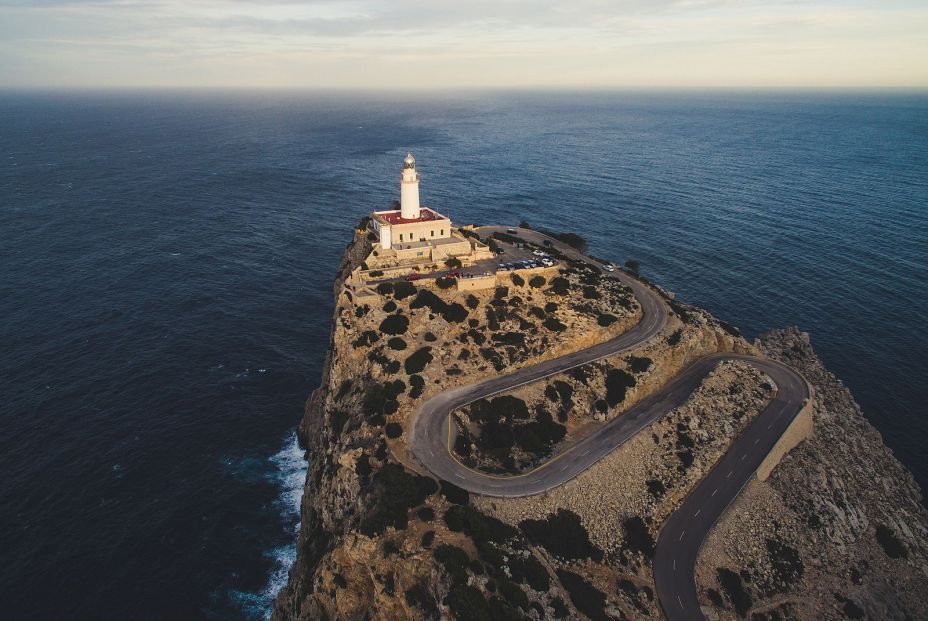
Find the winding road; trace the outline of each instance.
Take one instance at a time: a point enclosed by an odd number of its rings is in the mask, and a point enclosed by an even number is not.
[[[660,334],[667,322],[668,311],[663,299],[643,283],[621,272],[612,274],[632,289],[642,308],[642,318],[632,329],[608,341],[583,350],[472,384],[440,393],[419,405],[407,430],[410,449],[423,466],[435,476],[474,493],[499,497],[517,497],[539,494],[571,480],[671,410],[685,403],[707,374],[722,360],[742,360],[766,373],[776,383],[776,395],[731,446],[727,452],[664,523],[658,537],[653,568],[657,597],[669,621],[704,619],[698,601],[694,573],[699,550],[711,528],[744,487],[810,397],[810,388],[804,378],[791,367],[768,359],[736,354],[719,354],[701,358],[682,370],[673,380],[620,415],[569,446],[533,470],[518,475],[498,476],[472,470],[456,460],[452,452],[456,428],[451,422],[451,412],[467,404],[564,371],[636,348]],[[540,233],[519,229],[520,236],[538,242],[548,238]],[[551,239],[559,250],[586,261],[591,260]],[[505,227],[486,227],[480,232],[501,230]]]

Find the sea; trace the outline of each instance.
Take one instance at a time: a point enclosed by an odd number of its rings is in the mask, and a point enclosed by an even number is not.
[[[592,254],[619,262],[635,258],[646,276],[754,336],[767,329],[795,325],[808,332],[823,361],[849,385],[867,417],[923,487],[928,485],[928,273],[928,91],[791,91],[467,92],[419,93],[280,91],[1,91],[0,96],[0,615],[5,619],[264,619],[294,557],[305,460],[294,433],[308,395],[319,382],[331,326],[333,276],[357,220],[397,198],[401,160],[410,149],[419,163],[422,202],[463,223],[529,224],[583,235]]]

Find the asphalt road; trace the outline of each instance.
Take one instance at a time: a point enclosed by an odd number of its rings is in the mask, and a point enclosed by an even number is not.
[[[722,354],[705,357],[691,364],[666,385],[622,414],[564,449],[541,466],[520,475],[496,476],[469,469],[454,458],[452,448],[456,432],[449,413],[475,400],[492,396],[563,371],[638,347],[660,333],[667,321],[667,306],[653,290],[618,270],[613,275],[631,288],[642,307],[641,322],[622,335],[588,349],[445,392],[428,399],[418,408],[408,429],[408,443],[415,456],[433,475],[474,493],[499,497],[519,497],[541,493],[571,480],[671,410],[683,404],[711,370],[722,360],[741,360],[753,365],[771,377],[777,386],[776,395],[716,465],[666,521],[659,534],[653,566],[658,599],[669,621],[704,619],[698,603],[694,572],[699,549],[710,529],[748,481],[809,398],[809,386],[799,373],[783,364],[766,359],[734,354]],[[519,230],[522,237],[538,242],[546,238],[540,234]],[[589,259],[556,243],[558,249],[585,260]],[[506,227],[484,227],[480,232],[503,231]]]

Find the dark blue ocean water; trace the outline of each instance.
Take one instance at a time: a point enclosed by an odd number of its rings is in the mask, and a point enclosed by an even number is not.
[[[753,335],[766,328],[796,324],[809,331],[821,356],[847,383],[895,453],[927,484],[928,364],[925,303],[928,298],[928,94],[694,93],[461,94],[434,96],[147,92],[143,93],[0,93],[0,318],[0,609],[4,618],[109,619],[261,618],[290,558],[303,471],[293,435],[305,398],[318,381],[329,332],[332,276],[357,218],[396,197],[401,158],[410,147],[420,163],[423,201],[463,222],[532,224],[584,234],[596,256],[640,259],[648,276]]]

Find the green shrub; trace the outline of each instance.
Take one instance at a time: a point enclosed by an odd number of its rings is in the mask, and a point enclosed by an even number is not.
[[[382,321],[379,328],[381,332],[385,334],[396,335],[405,334],[408,329],[409,321],[407,317],[403,315],[390,315]]]
[[[423,337],[426,342],[433,342],[437,341],[437,337],[431,332],[426,332]]]
[[[487,602],[480,590],[472,586],[463,586],[459,585],[453,587],[448,597],[448,605],[452,612],[459,621],[486,621],[491,618],[491,612]]]
[[[545,230],[545,234],[546,234],[568,245],[581,252],[585,252],[587,245],[586,240],[578,234],[569,232],[557,233],[553,233]]]
[[[469,502],[469,492],[447,481],[441,481],[440,486],[442,496],[452,504],[463,505],[467,505]]]
[[[389,295],[394,292],[394,288],[393,283],[389,282],[382,282],[377,285],[376,290],[380,295]]]
[[[667,341],[669,346],[675,346],[679,344],[681,340],[682,334],[682,329],[678,329],[669,336]]]
[[[385,273],[381,270],[372,270],[368,272],[368,276],[372,277],[373,278],[378,278],[383,276],[384,274]]]
[[[408,510],[421,503],[430,495],[437,491],[437,484],[430,478],[410,474],[399,464],[385,464],[374,477],[373,488],[370,494],[371,504],[360,526],[361,532],[369,536],[382,533],[387,527],[392,525],[399,530],[406,529]]]
[[[629,366],[631,371],[634,373],[642,373],[648,371],[651,367],[653,363],[652,359],[645,357],[640,357],[632,355],[626,358],[626,362]]]
[[[753,605],[753,601],[749,592],[745,589],[739,574],[726,568],[718,568],[717,573],[720,585],[727,595],[734,606],[739,617],[744,618]]]
[[[395,299],[401,300],[416,294],[417,289],[411,282],[405,281],[398,281],[393,284],[393,294]]]
[[[561,321],[554,317],[550,316],[543,321],[543,326],[550,331],[555,332],[562,332],[566,330],[566,326]]]
[[[551,286],[548,290],[557,295],[562,296],[568,295],[570,291],[570,284],[568,280],[562,276],[558,276],[551,280]]]
[[[640,553],[649,559],[653,558],[655,543],[654,539],[649,529],[640,516],[633,516],[623,520],[623,528],[625,532],[624,544],[625,548],[633,552]]]
[[[479,299],[472,294],[469,294],[466,299],[466,303],[467,307],[471,309],[476,309],[479,305]]]
[[[547,313],[553,313],[557,311],[558,307],[557,303],[553,302],[547,302],[544,307],[544,311]]]
[[[404,366],[405,370],[408,375],[418,374],[425,369],[425,368],[433,359],[430,346],[426,346],[421,348],[405,359]]]
[[[401,437],[403,433],[403,428],[401,424],[395,422],[391,422],[386,425],[385,432],[388,438],[395,439]]]
[[[547,592],[550,586],[550,577],[547,571],[540,561],[533,555],[524,558],[520,556],[516,555],[510,561],[510,568],[513,579],[523,584],[527,584],[536,591]]]
[[[593,621],[611,621],[610,617],[605,613],[606,595],[575,573],[564,570],[557,570],[557,575],[566,590],[574,606]]]
[[[551,553],[566,559],[578,559],[591,558],[598,561],[602,559],[602,552],[591,543],[587,532],[576,513],[560,508],[556,513],[550,514],[545,520],[524,520],[519,523],[519,527],[528,539],[544,547]]]
[[[445,514],[444,519],[450,530],[457,532],[463,532],[473,539],[476,543],[491,542],[502,543],[518,536],[518,531],[513,527],[495,518],[486,515],[470,505],[455,505],[448,509]]]
[[[435,549],[434,554],[435,559],[442,565],[451,577],[453,584],[465,584],[467,581],[467,569],[470,563],[470,558],[464,550],[456,546],[448,544],[441,544]]]
[[[457,279],[446,277],[437,278],[435,282],[439,289],[445,290],[449,289],[455,285]]]
[[[618,317],[614,315],[602,313],[598,315],[597,321],[598,325],[602,327],[607,327],[618,321]]]
[[[397,309],[397,305],[394,301],[390,300],[383,307],[383,311],[387,313],[391,313]]]
[[[899,558],[908,558],[908,551],[905,546],[898,538],[892,529],[883,524],[876,525],[876,538],[878,542],[889,557],[894,559]]]
[[[606,376],[606,399],[610,407],[614,407],[623,402],[628,388],[634,387],[636,383],[634,376],[623,370],[613,368],[609,370]]]
[[[533,288],[540,288],[544,286],[547,282],[545,278],[539,275],[537,275],[532,277],[529,281],[529,285]]]
[[[439,610],[437,604],[429,586],[424,582],[418,582],[405,592],[405,598],[408,605],[417,607],[424,611],[426,618],[437,618],[439,614]]]
[[[600,291],[594,286],[585,286],[583,289],[583,297],[586,299],[600,299],[601,295]]]
[[[524,609],[528,609],[528,598],[524,591],[516,584],[504,576],[506,575],[500,575],[497,580],[497,585],[500,595],[508,602],[514,606]]]
[[[409,377],[411,389],[410,388],[409,396],[411,399],[415,399],[421,396],[423,392],[425,383],[423,378],[420,375],[414,374]]]
[[[514,272],[513,271],[510,275],[511,282],[516,286],[522,287],[525,283],[525,280],[521,276]]]
[[[551,600],[551,604],[553,609],[554,617],[559,619],[566,618],[570,612],[570,611],[563,599],[560,597],[556,597]]]
[[[392,337],[387,341],[387,345],[390,349],[397,350],[405,350],[407,347],[406,341],[400,337]]]
[[[452,257],[447,259],[444,263],[447,268],[451,269],[458,269],[462,267],[461,261],[458,258]]]

